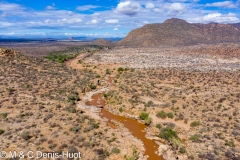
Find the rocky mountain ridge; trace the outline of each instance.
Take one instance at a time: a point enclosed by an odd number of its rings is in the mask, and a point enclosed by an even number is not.
[[[119,45],[127,46],[131,47],[132,46],[154,47],[158,46],[167,45],[171,46],[174,45],[187,45],[204,44],[225,43],[240,42],[240,23],[232,24],[227,24],[211,23],[207,24],[193,23],[189,23],[181,19],[173,18],[167,20],[162,23],[152,24],[148,24],[140,28],[131,31],[124,39],[119,42]]]

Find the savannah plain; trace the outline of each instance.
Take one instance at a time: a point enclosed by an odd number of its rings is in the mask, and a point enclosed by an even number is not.
[[[145,134],[145,138],[154,141],[156,148],[151,154],[159,155],[159,159],[171,160],[206,159],[225,159],[240,160],[240,43],[203,44],[181,47],[153,47],[149,48],[95,45],[91,43],[50,42],[52,43],[16,44],[0,44],[0,75],[0,139],[1,143],[0,150],[8,151],[13,150],[56,152],[68,151],[72,153],[81,152],[82,159],[87,160],[105,159],[110,160],[133,160],[137,159],[152,160],[145,152],[147,147],[142,140],[133,135],[134,131],[126,127],[123,122],[114,119],[114,115],[118,115],[131,119],[138,121],[139,125],[145,125],[144,130],[138,130]],[[92,100],[96,94],[101,94],[96,99],[97,106]],[[107,117],[105,112],[109,112],[111,120]],[[2,48],[13,48],[7,50]]]

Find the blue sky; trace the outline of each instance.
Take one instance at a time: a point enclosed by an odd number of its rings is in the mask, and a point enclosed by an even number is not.
[[[70,37],[84,36],[101,37],[124,37],[127,33],[133,29],[141,27],[146,24],[151,23],[161,23],[165,20],[174,17],[184,19],[191,23],[208,23],[212,22],[223,23],[240,23],[240,0],[226,1],[189,0],[120,0],[116,1],[112,0],[90,0],[86,1],[82,0],[6,0],[0,0],[0,36],[36,37],[57,37],[61,36]]]

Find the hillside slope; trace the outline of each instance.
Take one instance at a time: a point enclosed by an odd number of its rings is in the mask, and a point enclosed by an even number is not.
[[[165,45],[190,45],[204,43],[211,43],[234,42],[240,42],[240,37],[239,24],[219,24],[215,23],[203,24],[192,24],[180,19],[173,18],[167,20],[163,23],[159,24],[148,24],[140,28],[134,30],[129,33],[124,39],[119,42],[119,45],[130,46],[140,46],[149,47]]]

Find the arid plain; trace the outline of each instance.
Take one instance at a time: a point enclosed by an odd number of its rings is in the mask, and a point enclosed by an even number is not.
[[[114,114],[137,120],[141,124],[145,124],[145,137],[156,142],[157,146],[155,152],[159,155],[159,159],[173,160],[177,159],[240,159],[240,153],[240,63],[240,44],[236,43],[206,44],[188,46],[182,47],[172,46],[146,48],[136,47],[98,47],[94,45],[78,43],[54,43],[48,48],[49,44],[23,45],[19,46],[16,44],[10,48],[21,49],[21,53],[11,50],[1,49],[0,54],[1,63],[0,72],[0,116],[1,120],[0,127],[1,150],[40,150],[44,152],[59,152],[68,151],[74,153],[78,151],[82,153],[82,159],[95,159],[125,159],[129,160],[140,159],[147,159],[145,152],[147,146],[139,139],[133,136],[133,131],[124,127],[124,123],[113,119],[110,122],[101,110],[103,104],[99,101],[104,99],[104,109]],[[43,57],[54,51],[70,55],[80,54],[62,64],[55,61],[51,61],[54,57],[47,59]],[[98,100],[100,105],[95,107],[91,101],[91,97],[101,92],[102,96]],[[38,46],[44,46],[46,52],[40,54]],[[9,47],[5,44],[0,46]]]

